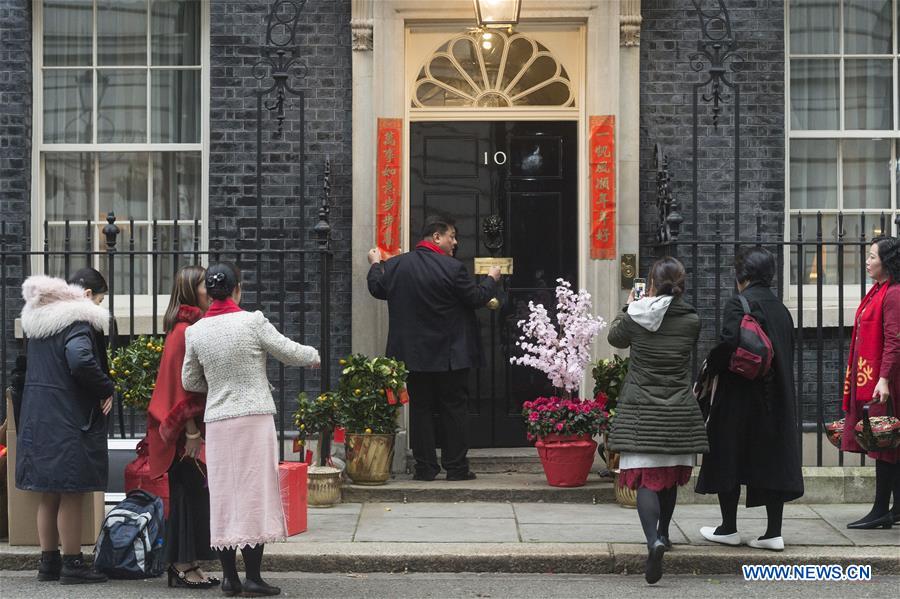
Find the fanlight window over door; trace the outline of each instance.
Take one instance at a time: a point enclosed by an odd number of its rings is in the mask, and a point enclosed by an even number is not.
[[[429,57],[418,73],[412,96],[412,108],[454,107],[484,107],[549,106],[570,108],[575,106],[575,93],[568,72],[550,50],[539,42],[521,33],[508,35],[500,30],[482,34],[478,32],[463,34],[450,39]]]

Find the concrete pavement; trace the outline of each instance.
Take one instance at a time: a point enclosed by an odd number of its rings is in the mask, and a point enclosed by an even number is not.
[[[265,569],[279,571],[337,572],[561,572],[593,574],[642,572],[646,551],[636,511],[613,504],[573,504],[489,502],[460,502],[456,503],[345,503],[331,508],[309,509],[309,531],[267,547]],[[870,564],[879,574],[900,574],[900,527],[889,530],[849,531],[844,525],[868,511],[868,504],[789,504],[785,509],[784,534],[787,549],[779,554],[745,547],[725,547],[707,542],[699,535],[699,526],[719,524],[718,506],[688,505],[677,506],[670,532],[675,548],[666,555],[667,572],[704,574],[738,574],[741,564],[783,563]],[[33,547],[12,547],[0,543],[0,570],[33,569],[39,552]],[[748,510],[741,507],[738,516],[739,531],[746,540],[763,533],[766,527],[764,508]]]

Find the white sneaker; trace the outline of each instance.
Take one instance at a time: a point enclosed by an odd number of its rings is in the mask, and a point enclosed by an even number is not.
[[[709,527],[701,527],[700,532],[701,534],[706,540],[717,543],[732,546],[738,546],[742,544],[742,540],[738,532],[725,535],[718,535],[715,533],[716,527]]]
[[[784,551],[784,544],[783,537],[779,536],[768,539],[752,539],[747,542],[747,545],[752,548],[763,549],[774,551]]]

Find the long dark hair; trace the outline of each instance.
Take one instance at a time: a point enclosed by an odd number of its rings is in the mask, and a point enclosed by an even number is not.
[[[163,324],[165,333],[171,332],[177,321],[178,314],[182,305],[199,307],[199,301],[197,295],[197,288],[204,277],[206,269],[199,265],[189,265],[183,267],[177,272],[169,302],[164,315]]]

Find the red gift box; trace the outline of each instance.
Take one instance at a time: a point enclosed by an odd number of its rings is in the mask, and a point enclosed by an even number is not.
[[[163,500],[165,518],[169,515],[169,487],[167,474],[155,479],[150,477],[149,449],[146,437],[139,442],[136,448],[137,458],[125,466],[124,479],[126,492],[137,489],[142,489],[159,497]]]
[[[279,478],[283,509],[287,526],[287,535],[291,536],[305,532],[307,528],[308,491],[307,484],[307,464],[302,462],[281,462],[279,466]]]

